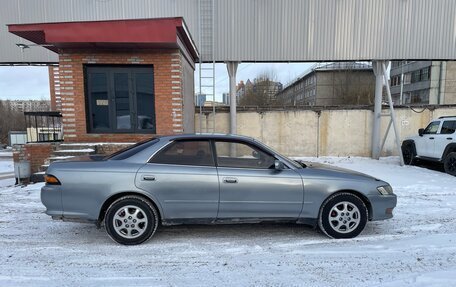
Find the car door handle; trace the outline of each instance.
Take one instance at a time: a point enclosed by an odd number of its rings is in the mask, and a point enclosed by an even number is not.
[[[236,183],[239,181],[235,178],[230,177],[226,177],[222,180],[226,183]]]
[[[142,178],[143,181],[155,181],[156,179],[157,178],[153,175],[143,175]]]
[[[452,140],[454,138],[449,137],[445,139],[449,140]]]
[[[432,140],[435,138],[433,137],[428,138]]]

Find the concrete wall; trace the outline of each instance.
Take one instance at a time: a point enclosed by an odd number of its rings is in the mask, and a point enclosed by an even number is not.
[[[371,156],[371,147],[373,112],[369,109],[336,109],[319,111],[315,109],[284,111],[239,111],[237,115],[238,134],[251,136],[263,142],[284,154],[290,156]],[[431,119],[446,115],[456,115],[456,106],[435,107],[431,106],[426,108],[417,107],[412,110],[406,107],[396,108],[399,130],[401,141],[409,136],[417,135],[418,129],[426,126]],[[229,114],[225,109],[216,112],[216,132],[229,133]],[[394,143],[394,133],[391,129],[383,151],[383,156],[398,154]],[[385,117],[382,121],[382,135],[384,134],[388,124],[389,118]],[[203,133],[206,125],[211,114],[203,115]],[[197,112],[195,122],[199,123],[199,116]],[[200,125],[195,125],[198,133]]]
[[[456,61],[449,61],[447,62],[446,63],[445,70],[444,75],[445,73],[444,90],[444,98],[443,103],[446,104],[456,104]]]

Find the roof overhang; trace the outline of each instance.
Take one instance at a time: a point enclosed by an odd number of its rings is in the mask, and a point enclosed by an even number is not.
[[[127,20],[94,21],[78,22],[40,23],[34,24],[12,24],[8,25],[9,32],[58,53],[59,49],[146,49],[175,48],[186,49],[195,62],[199,57],[199,53],[190,35],[182,17],[175,18],[167,18]]]

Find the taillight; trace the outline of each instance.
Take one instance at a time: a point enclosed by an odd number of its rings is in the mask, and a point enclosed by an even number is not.
[[[61,185],[60,181],[54,176],[52,175],[45,175],[44,177],[46,184],[53,185]]]

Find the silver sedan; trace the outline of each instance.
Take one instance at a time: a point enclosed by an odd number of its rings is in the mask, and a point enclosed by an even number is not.
[[[272,221],[294,222],[314,226],[331,238],[351,238],[360,234],[369,220],[382,220],[392,218],[397,199],[391,187],[387,182],[359,173],[318,164],[295,161],[278,153],[252,138],[230,135],[202,135],[181,135],[157,137],[137,144],[105,158],[83,157],[52,163],[47,170],[45,186],[41,189],[41,199],[46,208],[46,213],[54,219],[91,222],[100,226],[104,225],[109,236],[118,243],[130,245],[139,244],[151,238],[160,224],[167,225],[190,223],[206,224],[225,223],[250,223]]]

